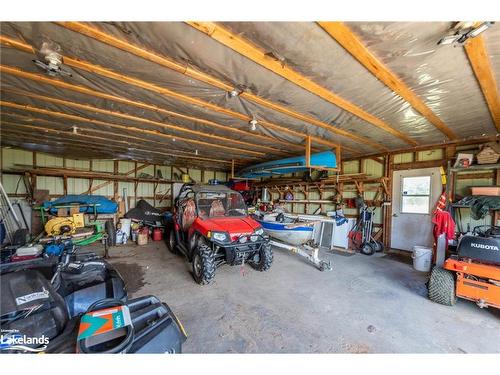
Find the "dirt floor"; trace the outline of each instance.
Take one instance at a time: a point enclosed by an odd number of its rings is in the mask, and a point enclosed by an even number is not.
[[[214,284],[201,287],[194,282],[190,273],[190,265],[182,257],[170,254],[163,242],[153,242],[145,246],[125,245],[111,249],[111,261],[126,280],[131,297],[154,294],[169,305],[183,323],[189,336],[182,350],[188,353],[455,353],[500,353],[500,310],[479,308],[471,302],[460,299],[455,307],[446,307],[429,301],[426,296],[426,275],[412,269],[409,258],[380,254],[369,257],[363,255],[345,256],[330,253],[322,255],[333,261],[333,271],[321,272],[294,255],[275,248],[275,260],[270,270],[261,274],[248,266],[243,268],[224,266],[218,269]]]

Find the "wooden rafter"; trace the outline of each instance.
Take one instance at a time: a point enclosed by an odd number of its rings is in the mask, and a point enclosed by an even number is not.
[[[79,129],[79,133],[93,133],[103,135],[111,142],[116,142],[131,145],[131,140],[138,141],[141,145],[148,144],[146,145],[156,144],[160,147],[164,148],[166,145],[164,142],[149,138],[139,137],[127,134],[123,134],[119,132],[113,132],[97,129],[84,127]],[[47,129],[62,130],[60,129],[54,129],[54,127],[64,127],[63,131],[67,131],[71,130],[70,126],[56,121],[51,121],[38,117],[21,115],[16,113],[3,113],[2,117],[13,117],[19,120],[31,122],[30,124],[20,123],[15,123],[20,126],[22,125],[31,126],[35,124],[45,124],[45,127],[38,126],[39,129]],[[179,153],[179,156],[186,155],[192,155],[193,152],[170,148],[167,149],[171,152]],[[2,120],[2,123],[9,123],[9,121]],[[124,138],[125,141],[117,139],[118,138]]]
[[[66,56],[63,56],[65,65],[116,80],[131,85],[155,92],[155,93],[173,98],[181,101],[236,118],[243,121],[248,122],[252,120],[251,116],[222,107],[216,105],[197,98],[175,92],[171,90],[139,79],[124,75],[91,63]],[[26,52],[34,53],[33,47],[29,44],[0,35],[0,43]],[[292,135],[297,137],[304,138],[306,134],[266,121],[260,119],[260,123],[272,129]],[[336,143],[324,139],[320,137],[314,137],[313,140],[317,143],[331,147],[337,147]],[[351,150],[356,153],[358,153],[355,149],[344,147],[342,148]]]
[[[91,37],[101,42],[132,54],[195,79],[214,86],[225,91],[232,91],[234,87],[214,77],[185,65],[180,64],[168,57],[151,52],[141,47],[115,37],[89,25],[78,22],[55,22],[59,25],[68,29],[86,36]],[[335,128],[330,124],[325,123],[307,115],[295,111],[251,93],[243,91],[238,95],[242,98],[247,99],[265,107],[325,129],[336,134],[348,137],[355,141],[368,144],[376,148],[382,149],[381,145],[369,139],[341,129]]]
[[[175,139],[212,148],[218,148],[227,150],[229,152],[247,154],[259,156],[265,155],[263,153],[249,150],[239,149],[233,147],[214,144],[207,142],[186,138],[175,135],[169,135],[156,130],[138,128],[127,125],[121,125],[117,124],[84,117],[45,109],[28,105],[4,101],[0,101],[0,105],[25,111],[39,113],[55,117],[64,118],[85,123],[90,123],[98,125],[102,125],[113,128],[125,131],[131,131],[139,133],[148,134],[168,139],[172,141]]]
[[[131,147],[135,148],[137,145],[133,143],[116,139],[109,137],[102,137],[85,134],[81,134],[82,129],[79,134],[73,134],[72,132],[64,131],[46,127],[43,127],[21,123],[2,120],[2,126],[10,125],[20,130],[23,128],[30,129],[42,133],[51,133],[64,136],[62,137],[87,138],[103,142],[102,145],[105,146],[111,145],[115,143],[119,143],[125,145],[124,147],[130,148]],[[199,160],[210,161],[219,163],[231,163],[231,161],[227,160],[182,154],[183,153],[167,152],[163,152],[160,154],[167,156]],[[85,129],[85,131],[91,131],[94,129]],[[240,160],[235,163],[243,164]],[[156,152],[151,150],[147,152]],[[172,152],[176,150],[168,150]],[[130,138],[128,135],[126,138]]]
[[[369,71],[384,84],[404,99],[416,110],[432,124],[451,140],[457,139],[456,135],[410,88],[372,53],[367,48],[357,36],[352,31],[349,27],[342,22],[317,22],[321,27]]]
[[[33,98],[48,102],[55,103],[65,106],[82,109],[86,111],[100,113],[108,116],[117,117],[137,122],[141,122],[164,129],[187,133],[205,138],[211,138],[222,142],[223,143],[233,143],[253,148],[261,148],[271,152],[279,153],[279,150],[268,146],[258,145],[248,142],[236,140],[216,135],[209,134],[184,127],[172,124],[157,121],[142,117],[135,116],[127,113],[108,110],[93,106],[76,102],[69,101],[23,91],[6,89],[2,90],[6,92],[12,92],[16,94]]]
[[[119,146],[110,142],[105,138],[86,135],[81,134],[75,135],[71,133],[58,131],[51,129],[44,129],[40,131],[33,132],[34,140],[36,140],[43,137],[64,142],[69,144],[73,143],[80,144],[91,149],[96,149],[101,150],[109,148],[112,149],[120,150],[120,152],[134,152],[137,154],[147,155],[151,154],[160,155],[168,157],[174,157],[180,159],[188,159],[218,163],[230,164],[231,161],[218,159],[175,154],[167,152],[147,150],[135,147]],[[3,129],[0,131],[5,134],[17,134],[22,141],[30,136],[17,125],[17,128],[12,129],[7,126],[11,124],[4,123]],[[71,139],[74,138],[87,138],[91,140],[86,141],[79,139]],[[46,133],[52,133],[50,135]]]
[[[187,22],[192,26],[202,32],[253,61],[325,100],[349,112],[375,126],[387,132],[411,145],[419,144],[407,135],[391,127],[390,125],[359,107],[311,80],[294,70],[269,56],[267,56],[265,52],[241,37],[233,33],[227,29],[213,22]]]
[[[45,75],[31,73],[18,68],[5,65],[0,65],[0,73],[4,73],[31,80],[44,84],[48,84],[57,87],[73,91],[87,95],[113,101],[127,105],[149,110],[169,116],[177,117],[186,120],[210,126],[223,132],[232,132],[241,135],[248,135],[248,131],[243,130],[229,126],[223,125],[212,121],[191,116],[172,111],[153,105],[109,94],[83,86],[71,84],[60,80],[56,80]],[[257,139],[284,145],[288,148],[302,149],[302,146],[260,134],[251,134],[256,139]]]
[[[481,88],[495,126],[497,131],[500,132],[500,95],[497,88],[498,88],[487,51],[484,39],[482,35],[469,39],[465,44],[465,50],[477,80]]]

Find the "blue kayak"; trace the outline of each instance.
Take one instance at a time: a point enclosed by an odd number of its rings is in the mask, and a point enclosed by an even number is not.
[[[254,178],[267,177],[276,175],[307,171],[305,156],[300,156],[298,157],[293,157],[274,161],[266,162],[245,168],[238,173],[238,177],[247,178]],[[328,168],[335,168],[337,165],[335,152],[331,151],[325,151],[311,155],[311,165],[314,166]]]

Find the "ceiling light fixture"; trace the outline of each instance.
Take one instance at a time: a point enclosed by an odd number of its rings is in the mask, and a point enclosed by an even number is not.
[[[78,134],[78,127],[76,126],[72,126],[72,133],[76,135]]]
[[[474,28],[474,23],[470,22],[459,22],[450,30],[451,34],[445,36],[438,41],[437,45],[448,45],[452,44],[456,46],[456,45],[465,43],[466,40],[476,37],[486,30],[492,26],[496,22],[483,22]]]
[[[258,123],[258,122],[255,118],[253,119],[249,122],[251,131],[255,131]]]

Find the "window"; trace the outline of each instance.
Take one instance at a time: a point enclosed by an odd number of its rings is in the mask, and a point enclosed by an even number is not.
[[[402,177],[402,190],[401,213],[406,213],[429,214],[430,210],[430,198],[431,176],[421,176],[417,177]]]

